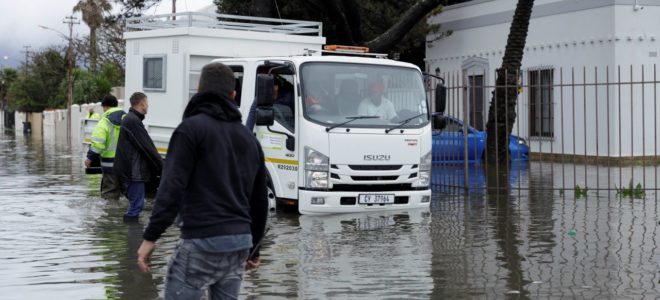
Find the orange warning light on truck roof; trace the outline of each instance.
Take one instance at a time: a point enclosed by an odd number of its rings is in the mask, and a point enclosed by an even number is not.
[[[367,47],[350,46],[344,45],[325,45],[323,49],[327,51],[346,52],[367,53],[369,52],[369,48]]]

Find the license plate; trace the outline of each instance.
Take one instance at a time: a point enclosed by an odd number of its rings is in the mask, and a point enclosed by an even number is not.
[[[362,194],[360,195],[359,196],[359,204],[393,204],[395,200],[395,195],[391,194]]]

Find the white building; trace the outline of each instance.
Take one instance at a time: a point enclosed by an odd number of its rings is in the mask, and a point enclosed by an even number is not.
[[[521,70],[523,89],[518,101],[518,117],[513,131],[529,141],[533,152],[619,157],[642,156],[656,156],[656,133],[658,112],[654,94],[658,92],[654,82],[654,66],[658,61],[660,30],[660,1],[641,0],[536,0],[531,21]],[[453,31],[447,38],[437,38],[439,33],[431,33],[427,38],[427,71],[443,74],[448,80],[455,79],[450,85],[461,84],[465,88],[458,89],[457,96],[450,95],[449,112],[481,130],[485,126],[492,89],[476,89],[475,86],[493,86],[495,81],[495,71],[501,64],[512,17],[516,6],[517,0],[476,0],[446,7],[443,12],[430,19],[430,24],[440,24],[440,32]],[[469,103],[467,112],[462,109]]]

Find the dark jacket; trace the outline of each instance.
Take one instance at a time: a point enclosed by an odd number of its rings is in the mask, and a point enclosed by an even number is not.
[[[233,101],[214,93],[204,92],[195,95],[186,108],[182,122],[173,133],[169,146],[163,174],[150,220],[143,236],[145,240],[156,241],[173,222],[178,213],[181,218],[181,238],[187,239],[240,234],[252,234],[254,246],[258,244],[264,233],[268,210],[266,179],[267,173],[264,163],[264,155],[258,142],[252,134],[241,122],[241,115]]]
[[[125,186],[131,182],[140,181],[145,182],[154,180],[156,176],[160,175],[162,168],[162,159],[142,122],[144,118],[143,114],[131,108],[122,122],[118,141],[113,170]]]

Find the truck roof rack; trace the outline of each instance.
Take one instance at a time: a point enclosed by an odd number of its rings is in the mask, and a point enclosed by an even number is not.
[[[322,36],[322,23],[318,22],[294,20],[243,16],[223,14],[211,14],[196,12],[184,12],[180,13],[164,14],[149,16],[134,17],[126,19],[126,32],[163,29],[182,28],[191,27],[232,30],[276,33],[292,35]]]

